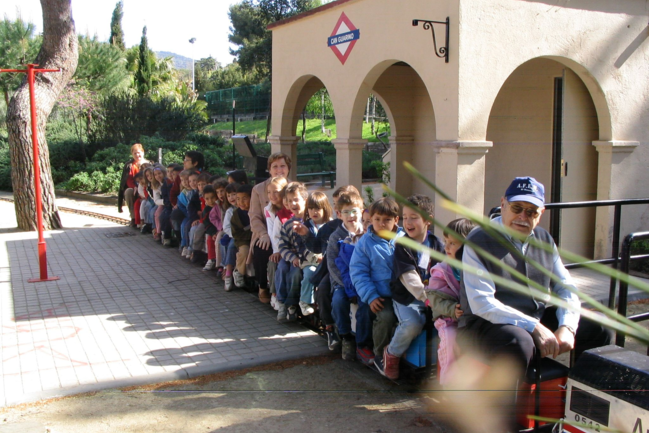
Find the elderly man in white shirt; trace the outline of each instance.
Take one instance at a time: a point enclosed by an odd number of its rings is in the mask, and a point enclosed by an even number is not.
[[[532,177],[515,178],[501,200],[501,216],[493,221],[528,236],[524,242],[503,235],[507,247],[480,228],[474,229],[467,238],[548,290],[548,297],[543,299],[534,298],[531,294],[520,293],[495,283],[489,275],[493,274],[528,285],[497,265],[483,259],[471,248],[465,245],[462,259],[465,264],[486,271],[479,276],[465,271],[462,276],[460,301],[463,314],[459,321],[458,340],[461,346],[468,346],[479,351],[489,360],[502,356],[508,356],[521,367],[521,374],[526,371],[534,355],[555,357],[574,348],[578,357],[584,350],[609,344],[612,340],[612,333],[596,323],[579,317],[579,298],[573,293],[576,289],[560,258],[555,245],[552,253],[528,244],[531,237],[554,245],[554,241],[547,231],[538,226],[544,211],[544,186]],[[559,279],[561,283],[556,283],[537,269],[527,264],[528,259],[537,261],[546,269],[550,269]],[[552,307],[548,302],[550,290],[574,308],[569,309]],[[515,248],[520,254],[512,254],[511,247]]]

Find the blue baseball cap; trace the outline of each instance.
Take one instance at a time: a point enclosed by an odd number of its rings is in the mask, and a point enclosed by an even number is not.
[[[534,178],[530,177],[516,177],[506,190],[505,197],[508,202],[516,202],[521,201],[528,202],[540,208],[544,207],[544,186]]]

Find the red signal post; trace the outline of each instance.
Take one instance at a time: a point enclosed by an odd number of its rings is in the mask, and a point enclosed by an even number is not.
[[[34,83],[35,73],[54,72],[61,72],[61,69],[38,69],[36,64],[28,64],[26,70],[8,69],[0,69],[0,73],[26,73],[28,81],[30,96],[31,119],[33,148],[34,170],[34,179],[38,235],[38,252],[39,258],[40,278],[27,279],[29,283],[58,280],[61,278],[55,276],[48,277],[46,246],[43,233],[42,196],[40,177],[39,150],[37,131],[37,120]]]

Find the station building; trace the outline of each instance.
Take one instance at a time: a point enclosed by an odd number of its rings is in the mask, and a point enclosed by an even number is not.
[[[649,11],[646,1],[627,0],[339,0],[269,26],[273,33],[272,150],[285,152],[296,159],[296,130],[302,109],[314,92],[325,87],[330,95],[336,116],[337,184],[361,186],[362,126],[367,97],[374,93],[385,109],[391,126],[390,151],[386,156],[391,172],[391,187],[403,195],[432,192],[402,167],[407,160],[459,203],[484,214],[498,204],[505,189],[515,176],[534,176],[546,186],[546,202],[562,202],[649,197]],[[571,251],[595,258],[610,256],[613,219],[612,207],[561,210],[559,244]],[[623,208],[622,235],[649,227],[649,208],[645,204]],[[436,196],[437,216],[444,224],[457,216],[439,206],[440,198]],[[550,218],[542,218],[546,229]]]

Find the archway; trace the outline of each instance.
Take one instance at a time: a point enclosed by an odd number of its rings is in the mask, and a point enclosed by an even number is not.
[[[435,157],[433,143],[436,133],[435,115],[432,102],[427,88],[417,71],[405,62],[390,60],[377,65],[369,72],[355,98],[349,121],[350,136],[360,136],[365,110],[365,102],[370,94],[374,94],[384,108],[390,127],[390,149],[384,157],[384,163],[390,163],[390,186],[402,195],[407,196],[415,191],[425,193],[432,196],[432,192],[428,190],[411,176],[403,167],[403,162],[408,161],[433,180],[435,175]]]
[[[566,202],[597,199],[597,178],[598,154],[592,143],[601,136],[596,105],[584,81],[569,67],[553,59],[537,58],[522,64],[510,75],[501,88],[491,110],[487,131],[487,140],[494,143],[486,158],[485,191],[485,212],[498,205],[503,192],[515,176],[533,176],[546,186],[546,202]],[[541,224],[554,233],[562,247],[588,257],[593,257],[595,233],[595,208],[583,208],[547,212]]]

